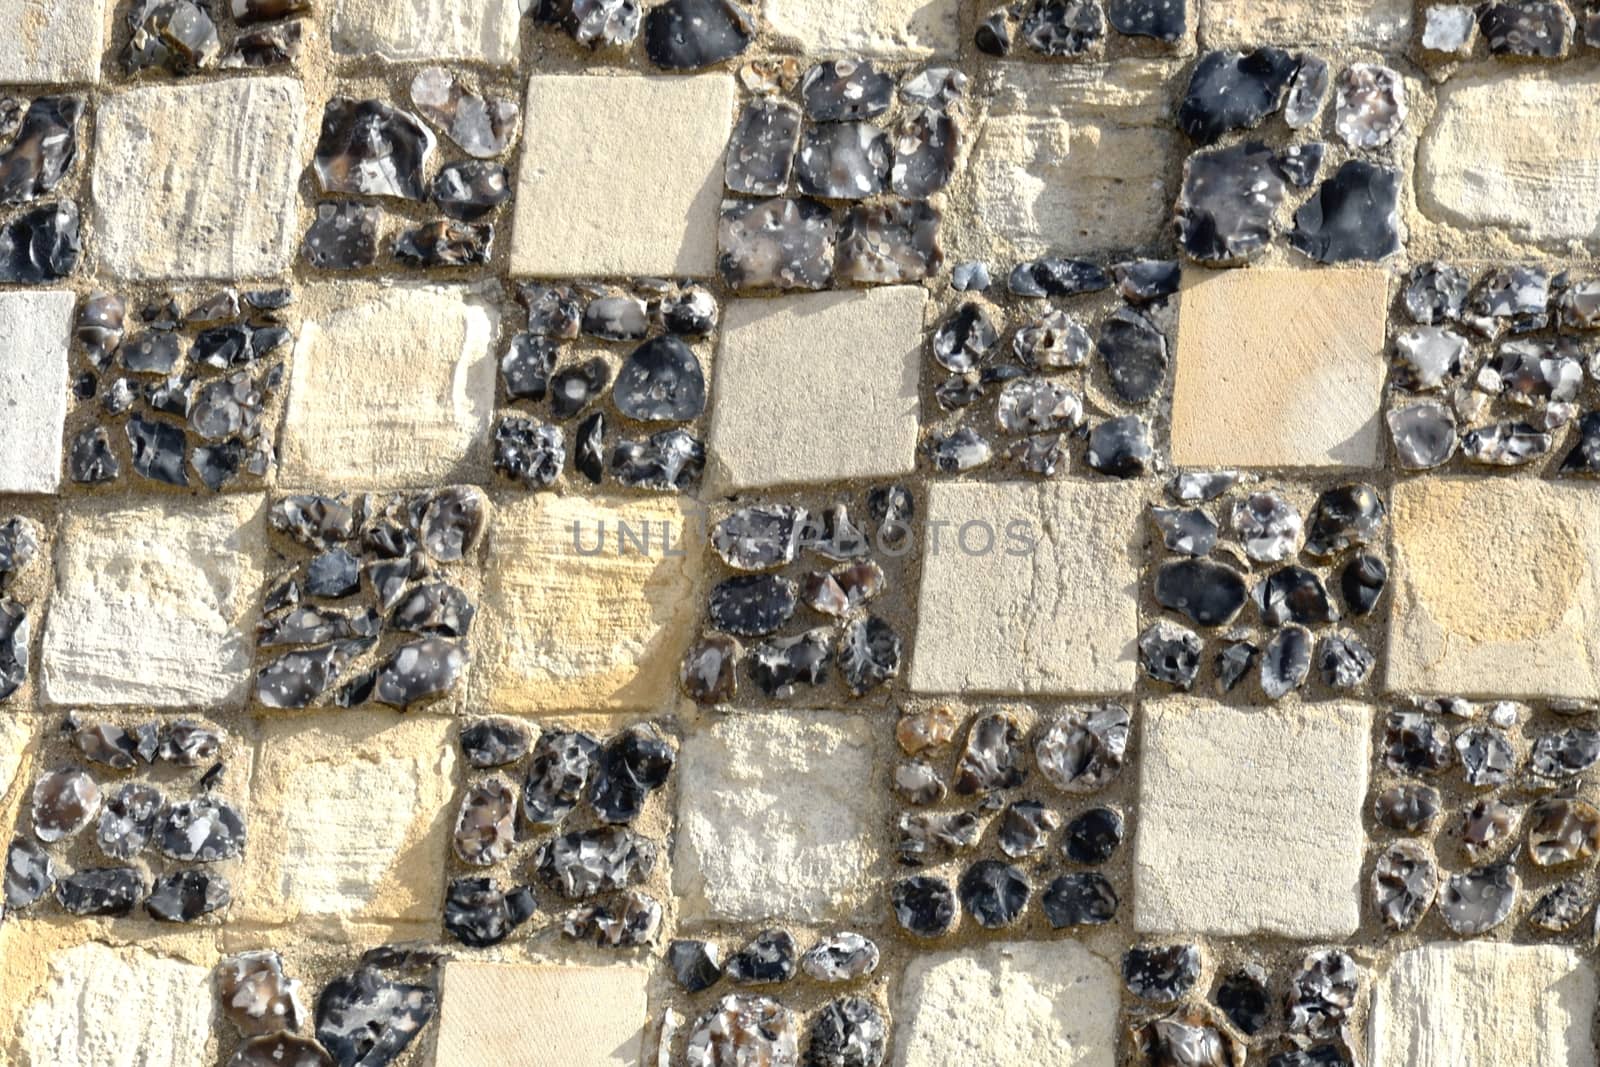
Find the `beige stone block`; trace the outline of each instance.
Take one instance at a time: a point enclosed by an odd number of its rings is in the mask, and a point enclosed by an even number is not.
[[[46,619],[41,660],[44,697],[49,703],[211,709],[242,704],[250,682],[254,627],[266,550],[264,497],[240,495],[208,501],[174,497],[131,506],[80,505],[65,513],[56,540],[56,586]]]
[[[454,723],[448,718],[347,711],[319,717],[269,721],[262,728],[251,796],[251,840],[271,846],[248,849],[234,907],[236,919],[322,931],[440,921],[445,875],[441,864],[450,851],[456,753]]]
[[[68,350],[76,298],[70,291],[24,291],[0,293],[0,493],[56,493],[61,481],[63,431],[68,397]]]
[[[1403,480],[1394,487],[1391,504],[1393,541],[1387,683],[1391,691],[1425,691],[1471,696],[1592,698],[1600,695],[1600,644],[1594,640],[1593,621],[1600,613],[1600,500],[1588,486],[1561,486],[1529,479],[1444,478]]]
[[[914,470],[918,427],[918,388],[926,294],[920,287],[899,286],[871,290],[821,293],[732,301],[725,310],[722,337],[716,363],[708,444],[708,481],[722,490],[897,476]]]
[[[630,966],[587,967],[483,963],[456,960],[444,966],[435,1067],[593,1067],[637,1067],[643,1063],[642,1041],[647,1019],[647,969]]]
[[[1045,942],[993,942],[977,947],[918,956],[907,968],[896,999],[894,1067],[948,1067],[955,1064],[984,1064],[993,1067],[1114,1067],[1117,1061],[1120,984],[1114,964],[1076,941],[1060,940]]]
[[[1592,105],[1600,88],[1600,73],[1589,63],[1557,68],[1519,68],[1516,74],[1498,70],[1452,78],[1439,87],[1435,115],[1420,139],[1417,172],[1418,207],[1425,217],[1470,234],[1499,231],[1521,241],[1558,246],[1600,237],[1600,115]]]
[[[370,489],[412,488],[482,479],[496,388],[495,338],[500,318],[489,298],[461,286],[383,285],[315,286],[303,296],[305,318],[295,349],[281,455],[279,486],[319,490],[343,486]]]
[[[252,77],[208,82],[203,85],[169,85],[131,89],[104,97],[98,105],[92,188],[95,222],[94,251],[102,268],[125,279],[244,279],[278,274],[288,269],[298,235],[296,183],[305,161],[301,155],[305,107],[301,82],[288,77]]]
[[[1592,966],[1570,947],[1520,946],[1503,943],[1470,942],[1458,944],[1425,944],[1398,954],[1375,984],[1369,1028],[1369,1062],[1376,1067],[1592,1067],[1597,1057],[1591,1035],[1596,1005],[1596,977]]]
[[[47,728],[43,717],[14,712],[0,713],[0,821],[5,821],[13,811],[19,809],[27,789],[27,777],[23,772],[33,752],[45,735]]]
[[[1134,872],[1135,926],[1144,934],[1270,935],[1305,940],[1339,938],[1355,933],[1360,923],[1363,823],[1373,709],[1353,704],[1279,705],[1268,709],[1233,708],[1203,700],[1175,698],[1144,705]]]
[[[357,59],[376,59],[391,63],[452,60],[507,66],[517,63],[521,8],[516,0],[337,0],[333,11],[330,39],[334,52]]]
[[[682,920],[865,921],[881,907],[880,884],[889,875],[884,833],[890,819],[879,792],[865,787],[876,778],[874,722],[868,716],[824,711],[731,713],[690,734],[683,743],[678,766],[678,819],[672,878]]]
[[[520,712],[642,710],[660,708],[673,700],[679,666],[700,608],[696,592],[701,567],[696,513],[681,501],[656,499],[609,504],[543,494],[503,500],[489,538],[482,609],[474,638],[478,660],[472,679],[480,697],[497,710]]]
[[[1404,47],[1411,37],[1412,5],[1408,0],[1208,0],[1200,5],[1201,39],[1206,48],[1252,49],[1264,45],[1294,46],[1315,45],[1386,50]]]
[[[1183,142],[1171,122],[1172,99],[1181,90],[1176,64],[1125,59],[1111,63],[1069,64],[1001,64],[974,85],[971,99],[988,107],[974,122],[970,158],[952,185],[952,200],[963,205],[961,212],[949,212],[943,234],[955,258],[980,258],[1002,263],[1046,255],[1080,255],[1119,252],[1161,241],[1169,228],[1176,173],[1169,164]]]
[[[1382,269],[1251,270],[1186,270],[1180,300],[1171,437],[1172,459],[1176,466],[1291,467],[1375,467],[1382,457],[1379,408],[1386,371],[1384,352],[1389,275]]]
[[[7,27],[5,47],[0,47],[0,83],[33,84],[99,82],[106,17],[103,0],[0,0],[0,25]]]
[[[515,200],[510,265],[513,274],[547,276],[590,275],[710,275],[715,271],[717,223],[723,180],[723,159],[736,100],[733,77],[724,73],[686,77],[534,75],[528,83],[522,153]]]
[[[1138,566],[1134,548],[1141,536],[1142,491],[1133,483],[1066,481],[1045,483],[935,483],[929,488],[916,633],[911,652],[909,684],[916,692],[1075,695],[1112,694],[1131,691],[1135,680]]]
[[[960,50],[960,7],[957,0],[861,0],[848,4],[819,4],[812,0],[765,0],[762,8],[775,43],[784,48],[808,54],[879,57],[901,59],[938,55],[954,57]]]

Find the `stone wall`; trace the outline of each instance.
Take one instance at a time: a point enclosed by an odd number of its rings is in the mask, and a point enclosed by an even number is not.
[[[0,925],[0,1065],[96,1067],[754,1067],[1245,1067],[1595,1067],[1600,714],[1600,6],[1565,0],[1493,0],[1477,7],[1375,0],[161,0],[0,0],[0,703],[0,813],[9,834]]]

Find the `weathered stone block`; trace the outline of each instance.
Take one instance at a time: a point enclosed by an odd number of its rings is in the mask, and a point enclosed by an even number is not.
[[[678,501],[653,500],[609,505],[547,495],[502,501],[489,540],[473,685],[495,709],[524,712],[553,711],[639,710],[657,707],[675,691],[677,671],[699,608],[696,587],[700,570],[699,531],[692,511]]]
[[[647,1017],[647,969],[629,966],[583,967],[455,961],[445,965],[435,1067],[476,1067],[489,1062],[501,1067],[635,1067],[644,1063],[642,1043]]]
[[[1593,968],[1572,948],[1553,946],[1519,946],[1503,943],[1473,942],[1461,944],[1428,944],[1399,953],[1375,986],[1369,1029],[1369,1061],[1375,1067],[1462,1067],[1481,1064],[1499,1067],[1595,1067],[1596,1055],[1591,1033],[1596,1003],[1596,977]]]
[[[1011,1067],[1046,1063],[1063,1067],[1113,1067],[1117,1062],[1120,985],[1114,964],[1075,941],[996,942],[969,949],[919,956],[908,966],[896,1000],[895,1067],[943,1067],[961,1062]]]
[[[764,0],[763,11],[775,41],[787,49],[812,54],[898,58],[915,58],[933,55],[955,56],[960,50],[960,9],[957,0],[868,0],[847,5],[819,5],[809,0]]]
[[[0,83],[33,84],[99,82],[106,17],[103,0],[59,0],[42,4],[34,0],[0,0],[0,25],[7,27],[7,46],[0,50]]]
[[[60,291],[0,292],[0,493],[56,493],[61,479],[63,429],[68,397],[68,352],[75,302],[75,294]]]
[[[461,287],[418,285],[384,286],[315,286],[302,296],[305,318],[295,350],[278,478],[281,487],[315,489],[346,486],[376,489],[421,487],[482,479],[486,444],[495,400],[497,313],[490,300]]]
[[[723,158],[736,100],[733,78],[722,73],[688,77],[534,75],[529,81],[510,257],[511,273],[542,276],[642,274],[708,276],[715,270],[717,220],[722,191]]]
[[[1134,548],[1141,536],[1142,495],[1130,483],[1062,481],[1050,483],[933,484],[928,493],[921,587],[909,678],[912,690],[928,693],[1069,694],[1113,694],[1131,690],[1135,679],[1138,566]]]
[[[1201,700],[1177,698],[1144,705],[1134,874],[1135,925],[1140,932],[1229,936],[1264,934],[1300,939],[1338,938],[1354,934],[1360,922],[1363,828],[1372,710],[1355,704],[1282,705],[1269,709],[1236,709]]]
[[[251,796],[251,839],[269,846],[248,849],[233,911],[237,919],[276,924],[299,924],[324,930],[359,924],[437,923],[442,910],[441,858],[449,854],[454,774],[457,752],[451,719],[348,711],[313,719],[273,721],[263,725]]]
[[[867,291],[806,294],[763,300],[737,300],[727,306],[715,371],[714,400],[708,443],[708,480],[721,490],[896,476],[914,470],[918,425],[918,388],[925,292],[919,287],[891,287]]]
[[[1392,499],[1393,556],[1387,677],[1388,689],[1502,697],[1600,697],[1600,647],[1593,639],[1593,620],[1600,611],[1600,502],[1587,486],[1555,486],[1535,480],[1461,479],[1412,479],[1396,484]]]
[[[456,60],[505,66],[517,63],[521,7],[518,0],[479,0],[467,4],[454,0],[337,0],[332,17],[330,39],[334,51],[340,55],[393,62]]]
[[[875,725],[866,717],[826,711],[764,712],[730,714],[689,735],[683,743],[679,761],[678,824],[672,877],[683,920],[777,920],[805,922],[861,920],[881,905],[878,882],[887,875],[883,837],[888,818],[878,791],[863,789],[875,776]]]
[[[1206,0],[1199,4],[1201,15],[1201,40],[1206,48],[1250,49],[1263,45],[1296,46],[1315,45],[1382,50],[1403,48],[1410,38],[1413,8],[1409,0],[1215,0]]]
[[[1378,411],[1387,367],[1384,355],[1388,276],[1382,269],[1340,270],[1286,270],[1250,269],[1226,271],[1187,270],[1181,290],[1171,434],[1172,460],[1177,466],[1300,467],[1373,467],[1380,463],[1383,444]]]
[[[254,623],[266,551],[264,499],[255,495],[201,502],[182,497],[132,506],[83,505],[66,512],[58,532],[56,586],[48,607],[41,659],[44,696],[53,704],[218,708],[243,703],[250,682]]]
[[[103,268],[125,279],[241,279],[279,274],[289,267],[297,234],[296,184],[302,166],[301,143],[305,107],[301,82],[283,76],[216,81],[201,85],[137,88],[106,96],[98,106],[92,190],[96,221],[94,248]]]

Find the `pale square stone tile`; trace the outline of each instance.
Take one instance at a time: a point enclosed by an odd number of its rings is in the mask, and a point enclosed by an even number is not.
[[[68,354],[76,296],[72,292],[40,290],[0,293],[0,493],[56,493],[61,480],[63,430],[68,400]]]
[[[518,60],[522,5],[513,0],[335,0],[329,37],[335,53],[355,59],[378,59],[389,63],[456,60],[499,66],[513,66]]]
[[[763,10],[775,41],[788,49],[831,56],[862,56],[904,59],[936,55],[953,57],[961,50],[959,0],[856,0],[848,4],[820,4],[812,0],[764,0]]]
[[[634,1067],[644,1065],[643,1035],[646,1027],[648,970],[638,966],[564,966],[455,960],[444,966],[435,1067]]]
[[[105,34],[106,0],[0,0],[0,26],[5,26],[5,43],[0,48],[0,83],[33,84],[99,82]]]
[[[1252,49],[1264,45],[1296,46],[1317,45],[1386,50],[1405,46],[1411,36],[1412,4],[1407,0],[1205,0],[1199,4],[1201,41],[1208,48]]]

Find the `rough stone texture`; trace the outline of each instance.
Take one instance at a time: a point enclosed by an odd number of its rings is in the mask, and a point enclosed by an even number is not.
[[[962,203],[943,231],[957,258],[1011,262],[1040,256],[1120,251],[1158,243],[1167,232],[1175,178],[1160,161],[1173,158],[1182,139],[1171,123],[1176,66],[1137,59],[1104,64],[1004,64],[973,90],[974,104],[988,109],[975,123],[971,153],[952,185],[952,197]]]
[[[934,484],[929,489],[916,636],[912,648],[909,681],[913,691],[932,693],[1109,694],[1130,691],[1135,679],[1138,572],[1134,546],[1141,534],[1142,493],[1128,483],[1061,481],[1052,483]]]
[[[1412,6],[1409,0],[1273,0],[1205,0],[1201,5],[1200,34],[1206,48],[1253,48],[1262,45],[1316,45],[1385,50],[1403,48],[1411,35]]]
[[[283,487],[318,489],[348,485],[374,489],[425,486],[483,478],[482,462],[474,463],[486,442],[495,399],[498,314],[490,300],[460,286],[391,286],[317,286],[304,295],[305,317],[295,349],[278,484]]]
[[[553,496],[540,496],[503,503],[490,536],[473,684],[493,708],[514,712],[654,709],[675,690],[676,674],[699,608],[694,593],[701,565],[696,530],[689,525],[694,514],[683,504],[665,499],[607,505]],[[637,540],[648,536],[649,551],[640,553]]]
[[[1553,486],[1538,480],[1462,479],[1407,480],[1396,485],[1392,499],[1392,556],[1387,688],[1465,695],[1579,697],[1600,697],[1600,647],[1593,641],[1593,621],[1600,612],[1600,502],[1588,487]]]
[[[690,77],[582,76],[540,75],[530,78],[524,113],[527,117],[515,201],[510,262],[511,273],[542,276],[646,274],[708,276],[715,270],[718,211],[722,194],[723,156],[732,121],[736,95],[733,78],[722,73]]]
[[[1172,423],[1172,460],[1175,466],[1300,467],[1371,467],[1380,464],[1383,444],[1378,410],[1387,366],[1384,353],[1388,284],[1385,270],[1250,270],[1216,271],[1186,270],[1180,301]]]
[[[1420,138],[1417,173],[1418,207],[1424,218],[1473,234],[1462,235],[1470,241],[1493,238],[1497,229],[1520,241],[1556,245],[1600,237],[1600,117],[1590,105],[1600,90],[1600,73],[1590,64],[1511,73],[1502,68],[1453,78],[1439,87],[1435,116]],[[1552,115],[1568,116],[1565,121],[1551,122]],[[1482,243],[1472,246],[1481,255]]]
[[[49,605],[41,654],[44,697],[51,703],[182,708],[215,708],[241,704],[250,684],[254,621],[266,556],[264,498],[252,495],[209,501],[175,498],[129,506],[82,505],[65,512],[56,543],[56,588]]]
[[[959,3],[955,0],[865,0],[847,5],[818,5],[812,0],[766,0],[762,6],[775,43],[787,49],[830,55],[860,55],[893,58],[914,58],[932,55],[955,56],[960,48]]]
[[[774,920],[807,922],[862,920],[881,905],[880,881],[888,875],[882,832],[888,821],[881,791],[863,788],[875,779],[875,725],[864,716],[822,711],[762,712],[722,717],[685,738],[679,762],[678,825],[672,877],[683,919]]]
[[[483,0],[465,4],[450,0],[336,0],[329,37],[334,51],[349,56],[393,62],[428,60],[459,60],[504,66],[516,64],[518,57],[520,7],[518,0]]]
[[[647,969],[629,966],[583,967],[466,962],[458,960],[445,965],[435,1067],[476,1067],[488,1063],[508,1067],[633,1067],[643,1062],[642,1045],[647,1016]]]
[[[32,782],[24,771],[42,740],[46,730],[46,719],[42,716],[10,712],[0,715],[0,821],[7,824],[28,798]],[[0,960],[5,957],[0,951]]]
[[[252,788],[250,822],[251,840],[270,846],[248,848],[233,913],[239,919],[333,931],[365,924],[436,923],[442,908],[443,883],[438,865],[449,850],[451,805],[457,753],[452,719],[414,715],[399,719],[389,712],[345,712],[312,720],[275,720],[263,726]]]
[[[1590,1036],[1596,1001],[1596,977],[1593,968],[1570,948],[1471,942],[1463,944],[1426,944],[1397,955],[1375,987],[1369,1029],[1370,1063],[1375,1067],[1460,1067],[1479,1064],[1500,1067],[1595,1067],[1595,1047]]]
[[[922,288],[902,286],[859,292],[832,292],[732,302],[726,310],[712,393],[715,398],[708,439],[708,480],[720,490],[895,476],[913,471],[918,431],[918,388],[925,296]]]
[[[1046,943],[997,942],[974,948],[919,956],[908,966],[896,1000],[895,1067],[939,1067],[961,1063],[1005,1065],[1048,1064],[1064,1067],[1112,1067],[1116,1063],[1120,985],[1114,964],[1075,941],[1059,940]]]
[[[103,97],[97,113],[93,181],[95,252],[102,267],[126,279],[236,279],[277,274],[288,268],[297,239],[296,184],[304,161],[301,151],[305,104],[300,81],[283,77],[264,77],[133,89]]]
[[[105,27],[103,0],[0,0],[0,24],[8,27],[6,48],[0,49],[0,82],[29,84],[99,82]]]
[[[1135,925],[1144,933],[1200,933],[1227,936],[1265,934],[1301,939],[1338,938],[1355,933],[1360,921],[1363,827],[1373,709],[1353,704],[1283,705],[1269,709],[1234,709],[1207,701],[1178,698],[1145,705],[1140,770],[1137,840],[1134,857]]]
[[[63,426],[67,407],[68,349],[76,297],[71,292],[49,291],[0,293],[0,493],[55,493],[59,488],[61,477]]]

